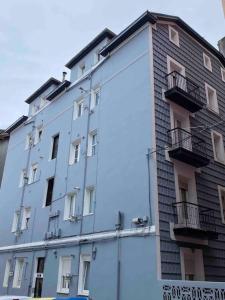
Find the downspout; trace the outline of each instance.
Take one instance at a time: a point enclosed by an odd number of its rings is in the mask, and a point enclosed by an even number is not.
[[[151,172],[150,167],[151,151],[149,147],[148,149],[148,153],[146,154],[147,160],[148,177],[148,198],[149,214],[149,224],[150,226],[153,225],[152,211],[151,202]]]

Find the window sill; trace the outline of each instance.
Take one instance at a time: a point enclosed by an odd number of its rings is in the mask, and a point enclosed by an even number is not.
[[[225,166],[225,161],[221,161],[216,159],[217,158],[214,158],[214,162],[216,162],[217,163]]]
[[[89,296],[89,291],[80,291],[79,293],[78,291],[78,296]]]
[[[214,110],[207,105],[206,107],[208,111],[209,111],[218,116],[219,116],[219,111]]]
[[[95,214],[93,213],[87,213],[89,214],[84,214],[83,217],[91,216]]]

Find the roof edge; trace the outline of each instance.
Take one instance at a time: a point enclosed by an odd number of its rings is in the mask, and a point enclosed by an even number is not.
[[[25,122],[28,118],[28,117],[24,115],[22,116],[9,126],[5,131],[5,133],[8,133],[9,134],[18,127]]]

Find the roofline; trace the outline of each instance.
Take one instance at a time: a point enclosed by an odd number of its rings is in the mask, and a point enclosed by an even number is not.
[[[52,100],[57,96],[68,87],[71,83],[70,81],[64,80],[59,86],[47,95],[46,100],[52,101],[50,100]]]
[[[103,40],[108,37],[109,38],[111,39],[115,37],[116,35],[116,34],[107,28],[106,28],[101,32],[86,46],[77,54],[68,62],[65,66],[70,69],[85,56],[94,48]]]
[[[144,14],[143,14],[126,28],[101,50],[100,54],[104,56],[108,55],[109,53],[117,47],[125,40],[147,22],[154,24],[158,21],[161,20],[175,23],[188,33],[194,38],[201,44],[211,52],[219,59],[221,63],[225,65],[225,57],[213,46],[207,41],[199,34],[180,18],[176,16],[174,16],[163,14],[146,11]]]
[[[29,97],[24,101],[29,104],[33,101],[41,94],[53,84],[57,85],[58,86],[62,82],[53,77],[50,78],[39,88]]]
[[[25,122],[28,118],[29,117],[22,115],[24,116],[22,116],[18,119],[5,130],[5,132],[9,134],[18,127]]]

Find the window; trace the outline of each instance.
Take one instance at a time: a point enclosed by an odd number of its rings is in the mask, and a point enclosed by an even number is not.
[[[82,116],[83,114],[84,104],[84,100],[82,99],[78,101],[75,101],[74,104],[74,119],[76,119]]]
[[[96,64],[101,60],[101,56],[99,52],[99,49],[95,51],[97,52],[94,53],[94,64]]]
[[[35,144],[36,144],[40,142],[41,140],[42,135],[43,131],[43,130],[42,126],[40,126],[36,128],[35,135],[35,142],[34,140]]]
[[[64,217],[64,220],[72,220],[75,216],[75,208],[76,194],[72,193],[70,194],[68,194],[65,199]]]
[[[51,159],[55,159],[57,156],[58,149],[59,139],[59,134],[58,134],[54,136],[53,135],[52,142],[52,148]]]
[[[210,71],[212,72],[212,68],[211,61],[210,57],[204,53],[203,54],[203,59],[205,68],[206,68]]]
[[[9,278],[10,272],[10,261],[9,259],[6,261],[5,270],[3,282],[3,287],[6,287],[7,289],[8,285]]]
[[[91,105],[91,109],[92,109],[96,106],[98,105],[100,96],[100,89],[98,88],[93,91],[92,92]]]
[[[221,68],[221,73],[222,81],[225,82],[225,69],[223,68]]]
[[[212,131],[211,133],[212,137],[212,141],[214,156],[214,160],[217,161],[224,163],[225,161],[225,156],[224,147],[223,138],[222,134],[218,133],[219,132]]]
[[[169,40],[177,46],[179,47],[179,35],[178,31],[173,28],[174,27],[169,26]]]
[[[21,226],[21,230],[25,230],[29,228],[28,227],[31,215],[31,209],[29,206],[28,208],[24,208],[23,211],[22,222]]]
[[[21,286],[22,281],[23,277],[24,261],[24,259],[22,258],[17,258],[16,261],[14,276],[13,281],[13,288],[20,288]]]
[[[28,178],[26,176],[26,171],[24,168],[21,172],[19,183],[19,187],[23,187],[26,182]]]
[[[47,191],[46,195],[45,206],[50,206],[52,202],[53,193],[54,185],[54,177],[53,177],[47,180]]]
[[[59,293],[63,293],[68,294],[69,292],[71,276],[71,256],[62,256],[61,258],[60,256],[59,267],[58,279],[57,292]]]
[[[78,68],[78,77],[81,77],[85,72],[85,64],[83,63],[81,63]]]
[[[20,212],[21,211],[15,211],[14,213],[12,227],[11,232],[15,233],[17,230],[19,220]]]
[[[97,133],[98,132],[94,131],[89,134],[88,143],[88,156],[92,156],[96,155],[97,145]]]
[[[182,280],[198,281],[204,280],[204,266],[203,259],[202,250],[198,249],[185,248],[181,248],[181,262]]]
[[[78,140],[74,142],[71,145],[70,149],[70,153],[69,164],[71,165],[79,162],[80,156],[80,140]]]
[[[89,294],[89,288],[90,274],[90,270],[91,256],[82,254],[80,258],[79,278],[78,281],[78,294],[88,296]]]
[[[28,133],[26,137],[26,139],[25,150],[29,149],[32,145],[33,144],[32,133]]]
[[[219,113],[218,103],[217,98],[217,94],[215,89],[206,83],[205,84],[206,95],[207,101],[207,105],[209,109],[217,113]]]
[[[219,198],[220,202],[221,214],[222,223],[224,223],[225,225],[225,187],[219,186],[218,187]]]
[[[44,107],[44,106],[50,101],[46,100],[46,98],[42,96],[40,99],[40,109]]]
[[[31,166],[29,180],[29,184],[30,184],[36,181],[37,179],[38,164],[34,164]]]
[[[94,187],[88,187],[87,189],[86,187],[84,198],[84,202],[83,215],[88,215],[93,213],[94,211]]]

